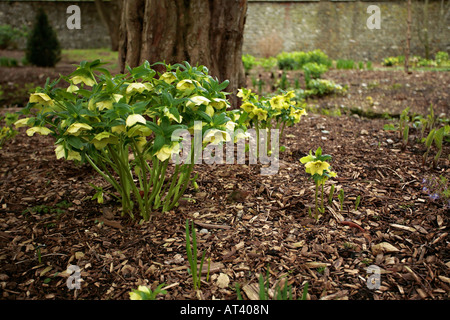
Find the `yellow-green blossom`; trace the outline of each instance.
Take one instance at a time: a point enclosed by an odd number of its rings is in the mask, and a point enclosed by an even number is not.
[[[74,76],[70,79],[74,85],[75,84],[83,83],[88,86],[94,86],[96,82],[95,81],[92,77],[88,77],[83,75],[78,75]]]
[[[174,114],[173,115],[170,111],[166,106],[163,110],[165,116],[172,120],[177,121],[175,122],[181,123],[182,119],[182,116],[180,115],[179,114],[178,119]]]
[[[219,98],[213,98],[211,102],[211,105],[217,110],[221,110],[225,108],[229,107],[227,100]]]
[[[67,160],[76,160],[81,161],[81,155],[77,152],[70,150],[68,150]],[[63,146],[62,145],[58,145],[55,150],[55,152],[57,159],[65,158],[65,151]]]
[[[92,130],[92,127],[90,125],[82,123],[73,123],[73,124],[69,126],[70,127],[66,130],[66,134],[77,136],[83,133],[83,131],[87,131]]]
[[[142,115],[138,114],[132,114],[128,116],[126,120],[126,126],[129,127],[130,127],[137,123],[146,124],[146,120]]]
[[[244,101],[248,99],[251,93],[251,90],[249,89],[238,89],[237,97],[239,97]],[[245,91],[247,92],[244,92]]]
[[[78,86],[77,86],[73,84],[71,84],[67,89],[66,91],[70,93],[73,93],[79,90]]]
[[[167,72],[163,74],[160,77],[160,79],[169,84],[173,82],[173,81],[177,79],[175,75],[171,72]]]
[[[212,101],[207,98],[203,96],[202,96],[199,95],[188,98],[190,99],[186,104],[186,106],[190,107],[202,105],[202,104],[206,105],[210,103]]]
[[[231,140],[231,138],[228,132],[221,130],[215,129],[211,129],[206,132],[206,133],[203,138],[203,143],[206,144],[211,144],[216,145],[222,142]]]
[[[55,103],[53,101],[47,94],[43,93],[32,93],[29,100],[30,103],[36,103],[45,106],[51,106]]]
[[[206,106],[205,113],[207,113],[210,117],[214,117],[213,116],[215,112],[213,107],[209,104]]]
[[[272,98],[271,97],[270,104],[273,109],[278,109],[278,110],[283,108],[285,101],[285,97],[283,96],[276,96]]]
[[[117,103],[123,96],[119,94],[113,94],[112,99],[106,100],[101,101],[96,103],[96,106],[100,111],[104,109],[112,109],[113,105],[113,103]]]
[[[49,129],[45,127],[31,127],[33,128],[29,128],[26,132],[28,136],[32,136],[36,133],[39,133],[41,135],[47,135],[53,132]]]
[[[327,169],[331,166],[328,163],[320,160],[316,160],[318,161],[314,161],[308,162],[305,164],[306,172],[311,174],[312,175],[316,174],[323,175],[323,172],[329,170]]]
[[[111,129],[112,133],[116,133],[119,134],[125,132],[126,132],[126,128],[125,125],[118,125],[111,127]]]
[[[267,120],[267,118],[268,112],[266,110],[259,108],[255,109],[252,113],[258,117],[258,120]]]
[[[289,116],[294,118],[294,123],[298,123],[300,121],[301,117],[301,116],[306,115],[306,113],[305,109],[301,109],[291,108]]]
[[[172,156],[173,153],[177,153],[180,151],[179,144],[180,143],[176,142],[171,145],[172,146],[165,145],[158,151],[155,154],[160,161],[164,161],[168,159]]]
[[[130,299],[131,300],[142,300],[142,296],[138,293],[134,291],[130,292],[129,291]],[[151,294],[151,292],[149,288],[145,286],[140,286],[142,285],[138,286],[138,290],[136,290],[144,293],[144,294],[149,295]]]
[[[177,83],[176,88],[178,90],[184,92],[184,94],[188,94],[193,91],[196,87],[197,86],[195,85],[200,86],[200,84],[198,81],[189,79],[183,79]]]
[[[150,83],[130,83],[126,90],[126,94],[129,95],[137,93],[141,93],[146,90],[150,91],[153,89],[153,85]]]
[[[117,144],[118,142],[118,138],[111,133],[107,132],[101,132],[94,137],[92,141],[96,149],[100,150],[106,147],[107,144]]]
[[[247,102],[243,104],[242,103],[241,107],[244,111],[250,114],[251,113],[257,108],[254,104]]]
[[[30,118],[24,118],[19,120],[14,123],[15,127],[18,128],[22,127],[27,126],[27,122],[28,122]]]

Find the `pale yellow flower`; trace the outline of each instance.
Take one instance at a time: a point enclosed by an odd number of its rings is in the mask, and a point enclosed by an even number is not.
[[[268,114],[266,110],[258,108],[259,109],[255,109],[253,112],[258,118],[258,120],[267,120],[267,116]]]
[[[211,144],[216,145],[222,142],[231,140],[231,138],[228,132],[222,130],[214,129],[209,129],[205,134],[203,138],[203,143],[206,144]]]
[[[78,86],[77,86],[73,84],[71,84],[67,89],[66,91],[70,93],[73,93],[79,90]]]
[[[83,83],[88,86],[94,86],[96,82],[94,81],[96,80],[92,79],[89,75],[89,77],[82,75],[76,75],[70,79],[74,85],[75,84]]]
[[[197,86],[195,85],[200,86],[200,84],[198,81],[189,79],[184,79],[180,81],[179,81],[176,86],[177,90],[182,91],[186,94],[187,94],[193,91],[196,87]]]
[[[36,133],[40,134],[41,135],[47,135],[53,132],[49,129],[45,127],[31,127],[33,128],[29,128],[26,132],[28,136],[32,136]]]
[[[153,89],[153,85],[150,83],[132,83],[127,87],[126,92],[126,94],[129,95],[136,93],[141,93],[146,90],[150,91]]]
[[[45,106],[49,106],[53,105],[54,102],[53,101],[47,94],[43,93],[32,93],[29,100],[30,103],[36,103]]]
[[[160,161],[164,161],[168,159],[172,156],[172,154],[180,152],[179,143],[175,142],[177,143],[173,143],[171,146],[165,145],[158,151],[155,154]]]
[[[126,120],[126,126],[129,127],[130,127],[137,123],[146,124],[146,120],[142,115],[138,114],[132,114],[128,116]]]
[[[187,106],[189,107],[202,105],[202,104],[206,105],[210,103],[211,101],[207,98],[206,97],[197,95],[198,96],[189,97],[190,101],[187,102],[186,105]]]
[[[160,79],[169,84],[176,80],[177,79],[175,75],[171,72],[167,72],[165,73],[160,76]]]
[[[282,109],[285,102],[285,100],[284,96],[276,96],[272,98],[271,97],[270,103],[271,107],[275,109]]]
[[[106,147],[107,144],[117,144],[118,142],[118,138],[112,134],[108,132],[101,132],[94,137],[92,141],[96,149],[100,150]]]
[[[216,110],[221,110],[225,108],[229,107],[227,100],[219,98],[213,98],[211,104]]]
[[[316,174],[323,175],[323,172],[327,170],[330,166],[328,163],[320,160],[316,160],[318,161],[310,162],[309,162],[305,164],[306,172],[311,174],[312,175]]]
[[[90,125],[82,123],[73,123],[73,124],[69,126],[70,127],[66,130],[66,134],[71,134],[69,135],[77,136],[83,133],[83,131],[87,131],[92,130],[92,127]]]
[[[30,118],[24,118],[19,120],[14,123],[15,127],[18,128],[22,127],[27,126],[27,122],[28,122]]]
[[[68,155],[66,159],[69,160],[76,160],[81,161],[81,155],[77,152],[70,150],[68,150]],[[65,151],[63,146],[62,145],[58,145],[55,150],[55,152],[57,159],[65,158]]]
[[[256,106],[254,104],[247,102],[241,105],[241,110],[242,108],[245,112],[249,113],[252,113],[256,108]]]

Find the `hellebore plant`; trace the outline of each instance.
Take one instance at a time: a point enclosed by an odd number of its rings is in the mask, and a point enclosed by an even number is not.
[[[324,213],[324,187],[325,183],[328,179],[336,176],[335,172],[331,171],[331,165],[327,162],[333,158],[329,155],[322,155],[322,149],[319,147],[315,152],[313,156],[311,149],[307,156],[301,158],[300,162],[305,165],[305,171],[310,174],[315,183],[316,188],[315,193],[315,219],[318,220],[318,212]],[[319,209],[318,196],[319,188],[321,189],[321,204]]]
[[[229,139],[235,125],[228,115],[229,104],[223,91],[228,86],[228,81],[220,83],[208,75],[208,69],[203,66],[191,67],[188,63],[172,65],[157,63],[165,68],[165,73],[157,73],[147,61],[134,69],[128,68],[128,73],[112,76],[98,59],[92,62],[83,61],[74,72],[67,77],[63,76],[52,84],[48,79],[45,88],[38,88],[31,96],[24,113],[29,114],[36,110],[38,114],[16,121],[16,127],[28,126],[27,135],[37,134],[54,136],[56,157],[90,164],[116,191],[122,206],[122,215],[129,215],[132,219],[137,205],[142,218],[147,221],[156,210],[169,211],[176,205],[192,180],[191,174],[194,166],[194,146],[200,144],[200,148]],[[190,143],[190,137],[175,134],[180,131],[192,135],[196,128],[203,136],[194,138],[194,143]],[[57,83],[62,80],[69,83],[68,89],[56,88]],[[170,177],[168,168],[170,160],[177,162]],[[181,150],[187,156],[184,162],[179,161]],[[98,192],[94,197],[101,203],[102,196]]]
[[[269,144],[272,127],[273,128],[280,130],[280,136],[282,137],[286,126],[291,126],[299,122],[301,118],[301,116],[306,115],[305,105],[300,105],[290,99],[296,98],[293,90],[270,98],[259,97],[259,96],[251,92],[251,90],[243,88],[239,90],[237,96],[241,98],[243,102],[240,108],[241,108],[242,114],[239,122],[247,124],[248,127],[254,127],[256,132],[257,144],[257,152],[259,155],[260,139],[260,131],[263,130],[263,136],[266,136],[267,146],[268,153],[270,151]]]

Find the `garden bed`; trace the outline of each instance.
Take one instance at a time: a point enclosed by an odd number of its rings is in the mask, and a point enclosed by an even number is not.
[[[258,294],[259,275],[269,271],[270,288],[285,280],[291,285],[294,298],[300,298],[307,282],[309,299],[349,299],[358,300],[381,299],[425,299],[448,300],[450,290],[449,211],[438,199],[434,201],[423,190],[423,179],[442,176],[450,178],[449,147],[446,143],[436,170],[422,165],[423,144],[413,143],[419,132],[411,129],[409,144],[404,152],[396,132],[382,130],[388,119],[370,119],[342,112],[340,117],[310,113],[295,126],[287,129],[281,144],[287,148],[281,155],[278,174],[266,176],[260,174],[260,165],[197,165],[199,191],[189,189],[177,208],[142,224],[121,218],[118,205],[106,197],[103,206],[91,199],[95,191],[89,184],[107,186],[90,167],[56,159],[53,142],[42,136],[27,137],[24,129],[0,151],[0,286],[3,299],[129,299],[129,292],[141,285],[155,287],[164,283],[168,293],[158,299],[219,299],[232,300],[237,298],[236,283],[240,286],[243,299],[251,299]],[[377,103],[370,106],[378,112],[397,114],[407,106],[414,112],[427,114],[430,103],[434,105],[436,114],[448,112],[449,73],[422,72],[406,76],[400,71],[341,71],[328,71],[324,77],[349,86],[348,94],[307,101],[327,109],[342,105],[365,108],[368,94]],[[339,176],[327,182],[326,195],[331,183],[336,186],[335,196],[318,222],[309,216],[308,208],[314,209],[314,187],[299,159],[319,146],[334,158],[330,163]],[[196,223],[199,252],[205,251],[210,263],[209,277],[204,272],[200,291],[194,291],[185,248],[185,228],[186,218]],[[66,283],[70,276],[65,269],[72,264],[81,268],[81,289],[69,290]],[[374,289],[368,287],[368,266],[379,267],[381,283]],[[342,189],[346,192],[342,211],[336,194]],[[355,211],[355,202],[358,196],[362,200]],[[46,74],[55,70],[36,71]]]

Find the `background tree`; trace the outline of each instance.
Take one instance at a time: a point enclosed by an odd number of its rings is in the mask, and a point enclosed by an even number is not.
[[[200,64],[208,67],[210,75],[217,77],[220,81],[229,80],[230,84],[225,91],[236,93],[238,88],[244,85],[245,78],[242,60],[242,52],[243,34],[247,9],[247,0],[128,0],[123,2],[120,30],[119,55],[119,63],[122,73],[127,65],[134,67],[147,60],[151,63],[162,61],[172,64],[184,61],[188,61],[192,65]],[[237,99],[234,95],[229,98],[232,105],[236,106]]]
[[[26,54],[26,58],[28,62],[34,65],[44,67],[53,67],[61,58],[61,50],[59,41],[58,41],[56,33],[49,23],[48,18],[43,9],[39,9],[38,14],[37,12],[35,23],[27,41]]]
[[[111,42],[111,51],[118,51],[119,39],[119,33],[120,21],[122,6],[122,0],[112,0],[108,1],[100,0],[95,0],[95,4],[99,15],[101,20],[108,30],[110,36]]]

